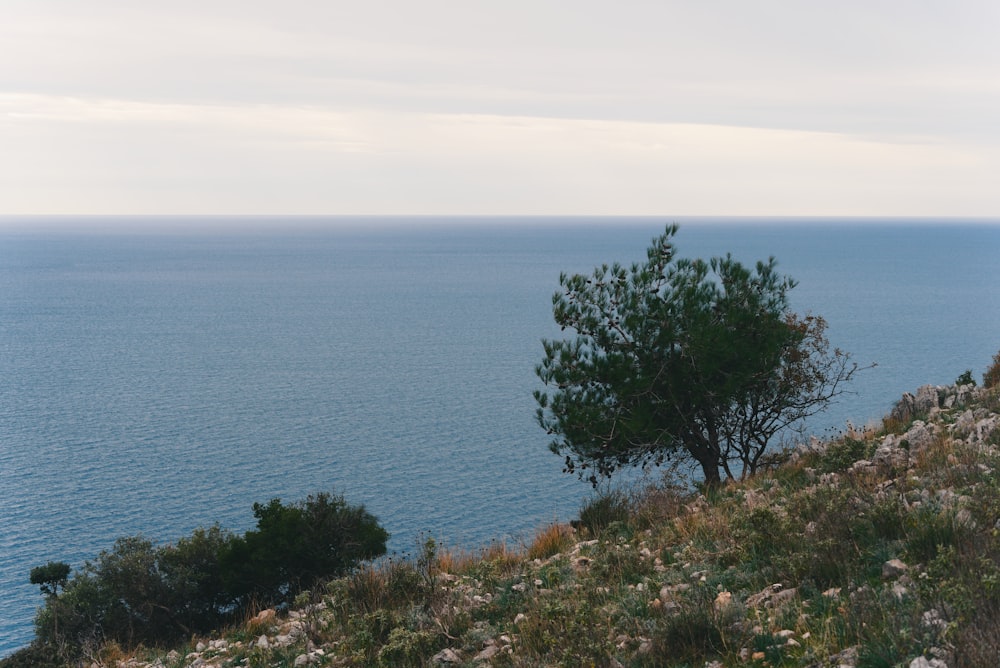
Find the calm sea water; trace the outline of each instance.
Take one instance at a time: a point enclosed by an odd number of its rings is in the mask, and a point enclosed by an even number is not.
[[[599,262],[639,260],[665,221],[648,219],[520,220],[355,219],[317,220],[248,219],[4,220],[0,234],[0,657],[31,640],[33,615],[42,598],[28,582],[29,568],[56,559],[79,565],[124,535],[140,534],[168,542],[214,522],[238,532],[253,527],[251,504],[276,497],[291,501],[321,490],[336,490],[375,513],[392,534],[390,549],[409,552],[424,532],[447,543],[473,548],[494,539],[523,540],[545,522],[570,519],[591,489],[562,471],[533,415],[534,364],[541,359],[540,338],[558,336],[549,309],[560,271],[588,272]],[[811,426],[816,431],[881,417],[902,392],[926,383],[947,384],[969,367],[979,377],[1000,345],[1000,225],[955,222],[837,221],[681,220],[678,254],[702,257],[729,252],[747,263],[773,255],[799,285],[792,293],[794,308],[826,316],[832,343],[879,367],[864,373],[838,405]]]

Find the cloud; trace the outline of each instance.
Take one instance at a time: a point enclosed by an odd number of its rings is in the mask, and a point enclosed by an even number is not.
[[[122,1],[13,0],[0,27],[0,142],[6,154],[0,175],[5,211],[64,211],[396,213],[815,213],[819,214],[996,213],[998,196],[983,177],[999,168],[1000,43],[992,37],[1000,12],[995,3],[971,2],[949,10],[892,1],[797,5],[778,2],[602,2],[554,3],[408,2],[334,3],[301,0],[198,3],[188,0],[144,6]]]
[[[972,213],[972,206],[995,205],[993,198],[971,197],[968,188],[997,165],[997,151],[918,137],[887,142],[843,134],[690,123],[660,123],[478,114],[414,113],[356,109],[344,110],[274,105],[195,105],[23,95],[0,95],[0,136],[5,137],[8,158],[0,170],[0,182],[41,183],[58,195],[41,211],[36,202],[44,190],[10,191],[6,204],[15,212],[131,211],[146,196],[160,201],[158,213],[476,213],[627,214],[656,213],[750,215],[807,213],[817,205],[834,214],[933,213],[946,203],[955,213]],[[913,192],[904,207],[899,204],[900,192]]]

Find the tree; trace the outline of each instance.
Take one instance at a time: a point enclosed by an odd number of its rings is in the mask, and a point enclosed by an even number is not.
[[[38,585],[42,594],[48,596],[57,596],[60,588],[65,587],[71,568],[68,563],[51,561],[44,565],[36,567],[31,569],[29,576],[31,584]]]
[[[709,260],[675,259],[672,239],[679,227],[670,224],[647,251],[647,260],[627,268],[619,264],[599,266],[591,275],[560,275],[561,290],[553,295],[553,312],[556,323],[577,333],[571,340],[543,340],[545,357],[535,370],[548,389],[536,392],[538,423],[554,438],[549,448],[565,457],[565,470],[586,475],[593,484],[622,467],[658,465],[675,455],[698,463],[707,485],[720,484],[723,474],[733,479],[735,465],[740,465],[739,476],[755,473],[774,437],[826,407],[858,369],[847,353],[829,347],[823,318],[790,313],[787,295],[796,282],[777,273],[774,257],[750,270],[728,256]]]
[[[38,585],[42,594],[46,596],[49,602],[54,602],[58,597],[60,588],[66,587],[71,569],[70,565],[64,562],[51,561],[44,565],[32,568],[29,574],[30,583]],[[57,611],[53,608],[53,634],[58,637],[58,618]]]

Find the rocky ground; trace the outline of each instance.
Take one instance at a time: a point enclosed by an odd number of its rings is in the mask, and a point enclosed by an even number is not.
[[[387,561],[334,582],[288,611],[264,610],[237,628],[168,652],[100,649],[89,660],[93,665],[145,668],[256,666],[440,665],[445,666],[763,666],[956,668],[1000,665],[1000,400],[996,391],[967,386],[925,387],[904,396],[882,426],[800,446],[772,468],[750,479],[699,493],[668,478],[640,492],[611,494],[594,503],[576,526],[548,526],[523,548],[495,545],[475,555],[442,549],[429,540],[415,560]]]

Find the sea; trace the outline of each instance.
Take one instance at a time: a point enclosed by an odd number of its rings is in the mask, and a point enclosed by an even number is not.
[[[276,498],[291,502],[320,491],[337,492],[376,515],[391,534],[389,550],[405,557],[427,536],[455,549],[475,550],[497,540],[520,546],[545,524],[572,519],[594,490],[562,469],[534,415],[542,339],[562,337],[550,310],[561,272],[588,273],[601,263],[641,261],[652,238],[677,221],[676,255],[702,258],[729,253],[746,264],[774,256],[781,272],[797,280],[791,307],[825,317],[831,344],[849,352],[864,369],[836,404],[810,422],[809,431],[820,436],[880,419],[903,393],[924,384],[950,384],[968,368],[979,379],[1000,346],[1000,220],[900,219],[353,217],[8,217],[0,219],[0,657],[31,641],[34,615],[43,598],[28,580],[30,568],[56,559],[79,567],[123,536],[140,535],[165,543],[215,523],[238,533],[253,528],[252,504]],[[637,484],[635,474],[622,476],[621,484]]]

